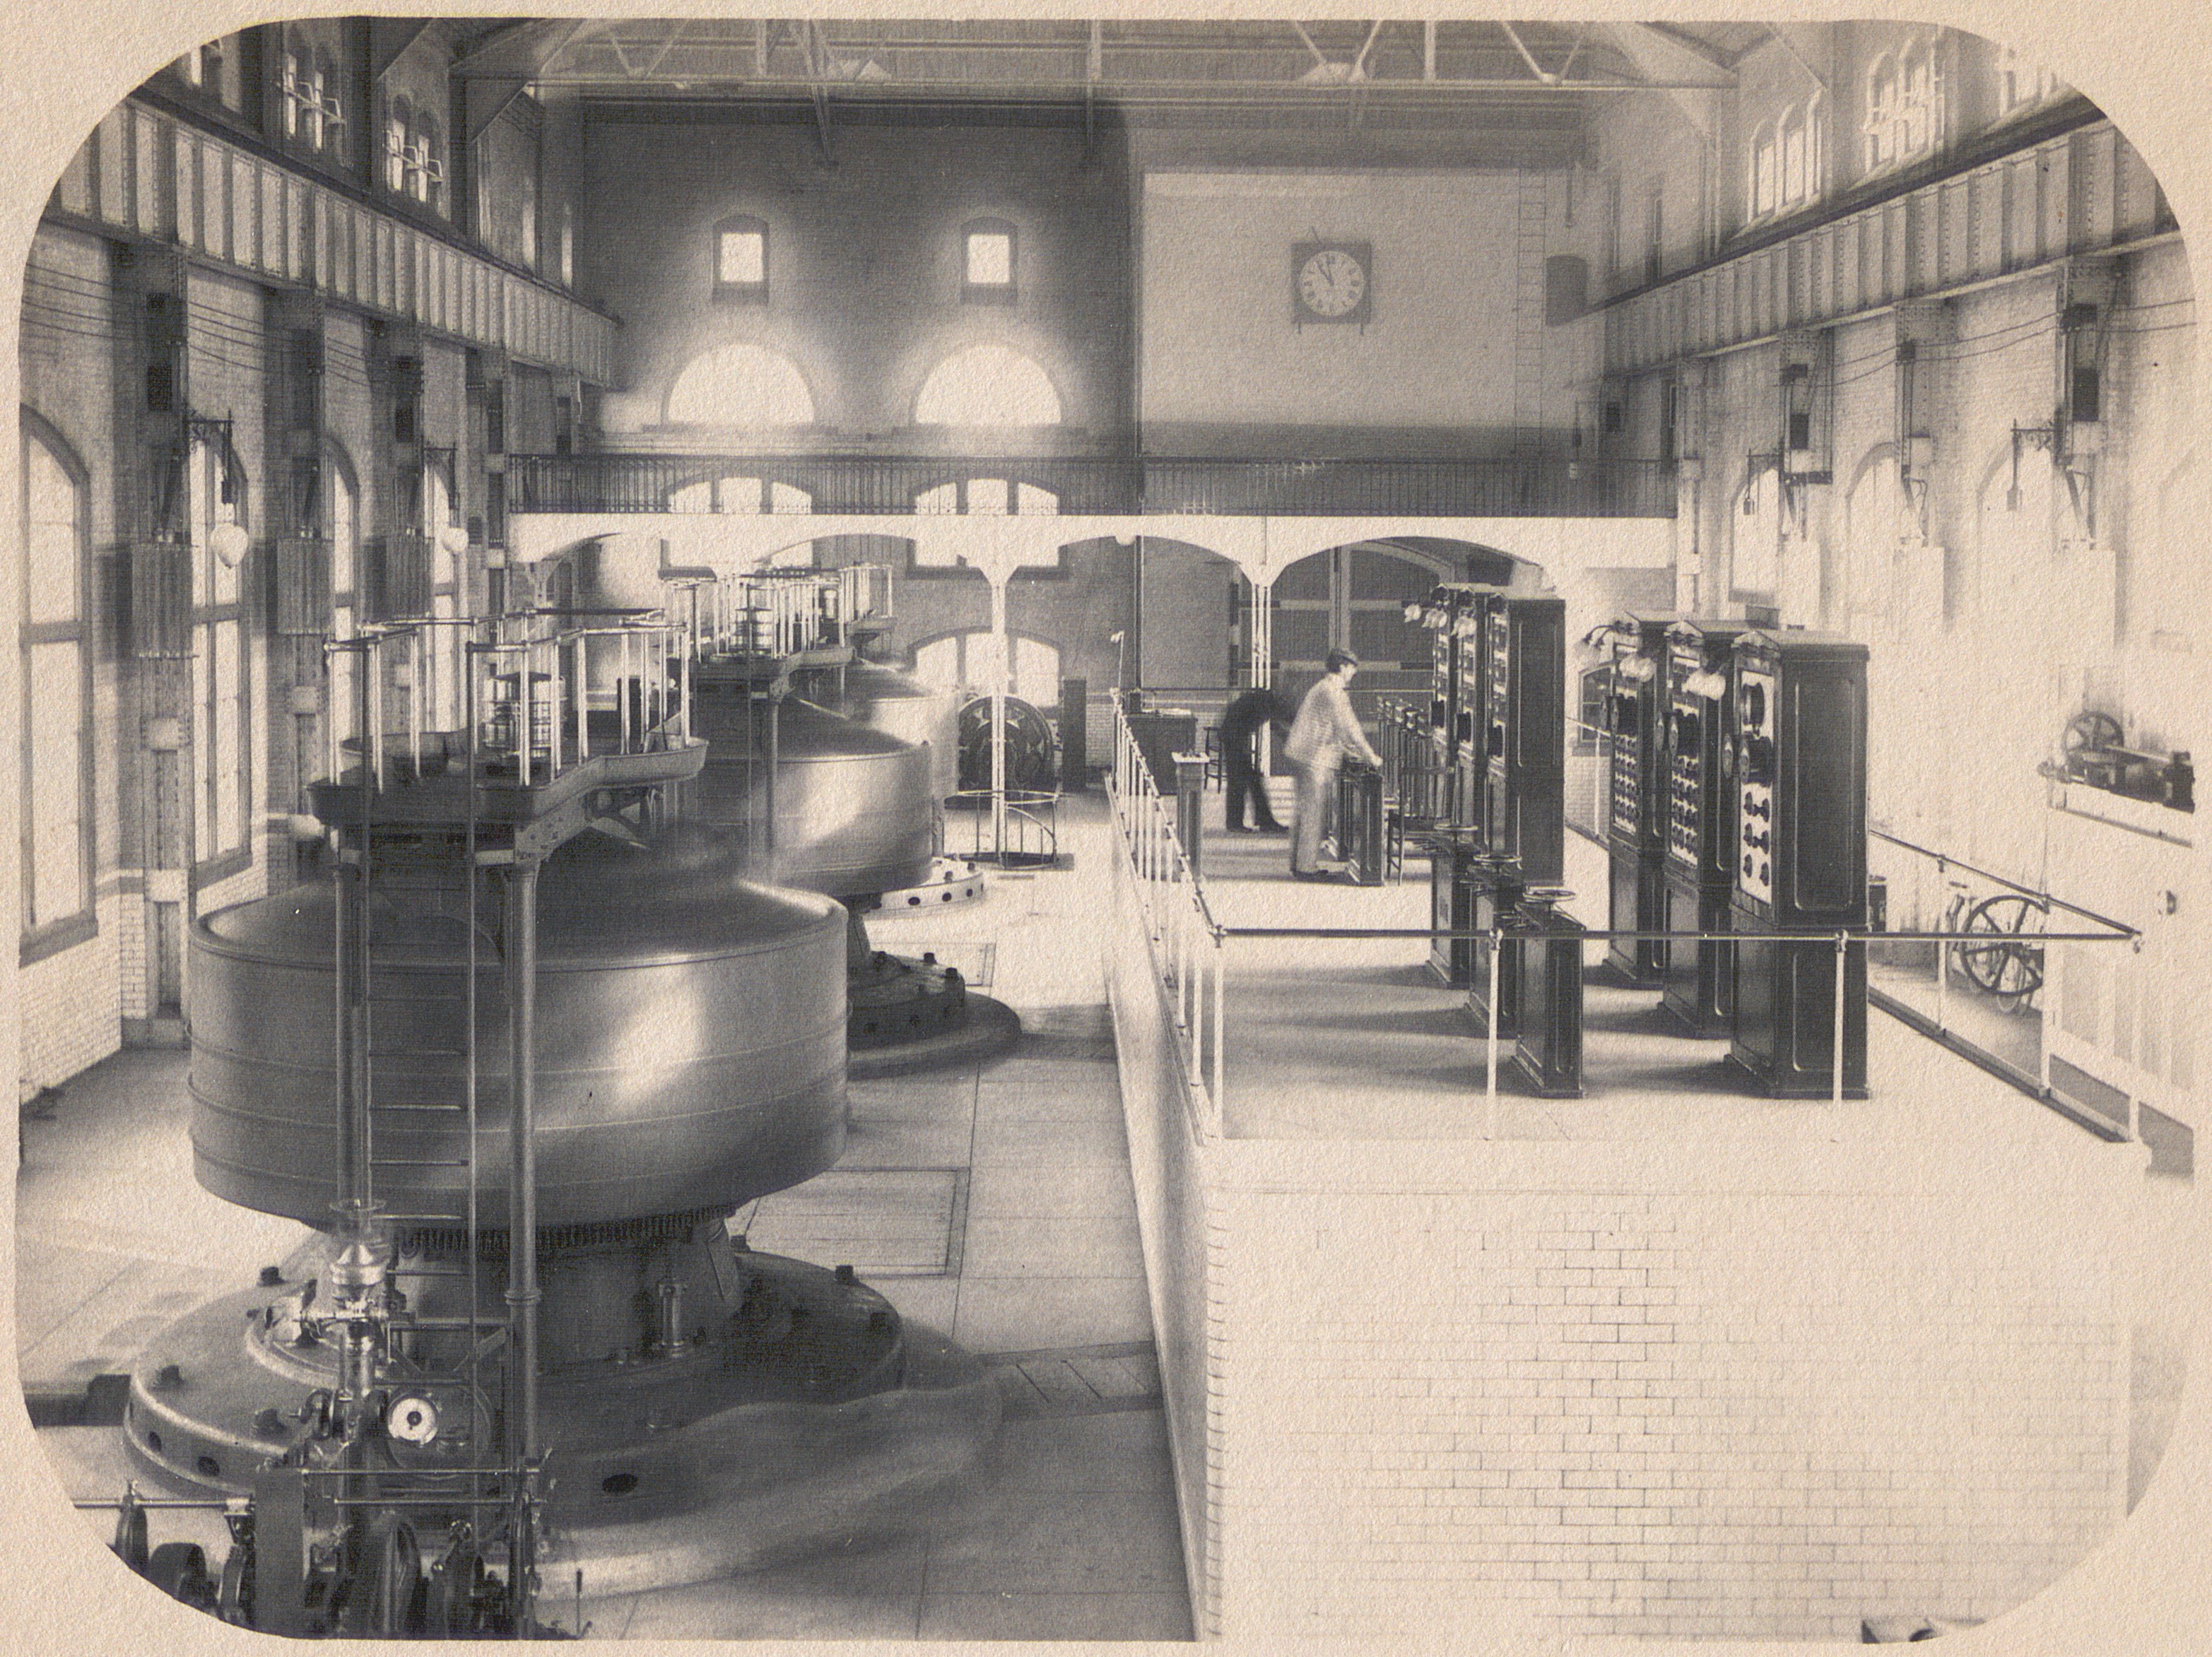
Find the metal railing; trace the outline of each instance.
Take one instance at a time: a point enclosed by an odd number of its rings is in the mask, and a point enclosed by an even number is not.
[[[376,625],[325,646],[331,664],[347,657],[377,698],[365,729],[349,737],[341,718],[325,720],[328,776],[342,777],[349,757],[357,757],[376,786],[440,774],[463,763],[467,747],[466,720],[475,721],[476,755],[529,788],[597,756],[645,755],[689,740],[690,634],[687,624],[667,622],[658,610],[590,611],[531,611],[502,617],[414,621]],[[463,645],[464,728],[440,729],[435,715],[440,693],[430,665],[444,656],[440,634],[458,634]]]
[[[1559,945],[1561,933],[1523,924],[1473,928],[1224,926],[1216,917],[1199,875],[1177,835],[1176,803],[1160,791],[1115,699],[1113,764],[1109,775],[1109,806],[1131,907],[1116,922],[1144,926],[1158,983],[1171,1011],[1177,1050],[1202,1127],[1214,1135],[1223,1132],[1228,1076],[1228,947],[1241,941],[1303,942],[1468,940],[1486,944],[1486,1008],[1498,1008],[1503,945]],[[1729,931],[1579,927],[1571,934],[1578,951],[1625,939],[1680,947],[1761,943],[1832,949],[1836,956],[1830,1008],[1830,1102],[1839,1105],[1845,1096],[1850,961],[1854,953],[1917,946],[1930,955],[1985,950],[2002,942],[1960,923],[1909,930],[1738,928]],[[2138,935],[2122,923],[2042,895],[2028,894],[2098,928],[2041,932],[2037,944],[2130,942]],[[1497,1136],[1502,1021],[1487,1018],[1485,1034],[1483,1138]],[[2016,892],[2029,889],[1984,875]],[[1878,835],[1880,841],[1903,847],[1893,836]],[[2049,1098],[2047,1062],[2042,1090]]]
[[[1058,810],[1060,796],[1057,792],[1008,788],[996,792],[988,788],[959,790],[947,798],[939,825],[943,851],[972,863],[988,862],[1010,868],[1048,865],[1056,859],[1059,849]],[[952,825],[960,817],[968,822],[968,850],[961,851],[953,843],[961,837]]]
[[[1155,983],[1168,1000],[1179,1065],[1202,1132],[1210,1138],[1220,1138],[1225,1056],[1224,931],[1215,920],[1176,832],[1174,802],[1161,793],[1130,728],[1119,695],[1114,699],[1114,754],[1108,789],[1110,818],[1121,841],[1116,890],[1127,907],[1114,918],[1116,926],[1140,926],[1147,940]]]
[[[2046,952],[2050,945],[2124,940],[2140,948],[2136,929],[2030,884],[1878,828],[1869,828],[1869,872],[1881,907],[1869,946],[1869,998],[1873,1004],[2100,1133],[2131,1139],[2138,1137],[2137,1101],[2130,1096],[2124,1114],[2115,1116],[2055,1086],[2045,1008],[2058,960]],[[2059,915],[2106,929],[2100,933],[2051,930]],[[1902,916],[1910,928],[1892,931],[1887,922]]]
[[[1004,480],[1049,492],[1061,513],[1116,515],[1143,513],[1507,517],[1674,517],[1678,496],[1674,467],[1657,460],[1577,459],[1556,446],[1543,452],[1439,458],[1256,459],[1224,457],[733,455],[648,452],[508,456],[509,510],[525,513],[664,513],[679,494],[733,475],[763,478],[804,492],[815,513],[906,514],[933,489],[981,479]]]
[[[860,564],[828,568],[773,568],[739,574],[703,571],[673,575],[665,583],[668,611],[682,616],[700,656],[787,659],[806,651],[847,647],[860,624],[885,622],[892,616],[890,571],[882,565]]]

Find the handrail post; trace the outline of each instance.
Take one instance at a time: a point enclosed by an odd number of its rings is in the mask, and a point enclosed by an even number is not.
[[[1503,935],[1502,928],[1493,926],[1490,930],[1487,969],[1487,1000],[1486,1043],[1486,1120],[1483,1138],[1494,1140],[1498,1129],[1498,1074],[1499,1034],[1499,971]]]
[[[1947,1012],[1949,944],[1940,937],[1936,947],[1936,1024],[1939,1031],[1948,1029]],[[1936,859],[1936,871],[1939,892],[1947,889],[1946,871],[1948,861],[1939,854]],[[1936,930],[1940,935],[1946,930],[1948,916],[1939,917]]]
[[[1845,1004],[1845,979],[1849,933],[1840,929],[1836,935],[1835,974],[1832,1019],[1832,1103],[1839,1105],[1843,1100],[1844,1086]]]
[[[1225,992],[1224,989],[1225,941],[1218,930],[1212,933],[1213,961],[1213,1052],[1212,1101],[1214,1128],[1218,1132],[1224,1120],[1224,1053],[1225,1042]]]

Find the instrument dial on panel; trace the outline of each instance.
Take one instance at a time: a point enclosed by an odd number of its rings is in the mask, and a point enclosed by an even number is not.
[[[1776,731],[1775,686],[1771,674],[1745,670],[1740,682],[1737,705],[1741,749],[1738,864],[1738,888],[1747,896],[1765,903],[1772,902],[1773,764]]]
[[[1669,801],[1668,835],[1669,847],[1682,859],[1695,865],[1700,859],[1699,798],[1702,777],[1701,723],[1695,701],[1677,697],[1673,706]]]

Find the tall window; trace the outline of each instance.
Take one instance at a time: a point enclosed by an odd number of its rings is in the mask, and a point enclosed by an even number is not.
[[[416,109],[404,96],[395,95],[387,102],[385,123],[384,175],[386,188],[442,214],[447,211],[445,148],[440,125],[429,112]]]
[[[235,112],[243,105],[243,88],[237,34],[222,37],[191,50],[173,63],[174,70],[187,87]]]
[[[972,221],[963,227],[962,299],[967,302],[1011,303],[1016,296],[1016,226],[1006,220],[985,218]]]
[[[283,136],[310,150],[342,161],[345,123],[339,73],[330,52],[318,48],[296,27],[285,30],[280,70],[281,122]]]
[[[204,865],[245,855],[252,789],[246,728],[249,690],[242,578],[245,480],[232,452],[199,440],[191,451],[189,480],[192,532],[194,828],[197,860]]]
[[[20,570],[21,604],[21,856],[22,927],[26,944],[56,937],[55,928],[88,917],[91,907],[88,791],[89,756],[85,612],[86,492],[80,476],[48,439],[25,421],[21,447],[22,556]]]
[[[2046,100],[2060,90],[2061,84],[2047,66],[2007,44],[1999,49],[1997,112],[2002,118]]]
[[[385,124],[384,163],[386,188],[398,194],[407,191],[411,141],[410,125],[412,107],[405,98],[394,97],[387,103]]]
[[[1866,167],[1870,171],[1882,170],[1933,150],[1942,138],[1943,89],[1936,60],[1936,39],[1927,35],[1877,57],[1869,67],[1866,82],[1866,112],[1863,130]]]
[[[1816,198],[1821,192],[1825,109],[1817,94],[1802,103],[1785,108],[1774,121],[1760,125],[1753,134],[1749,160],[1748,198],[1753,219],[1792,210]]]
[[[1761,125],[1753,135],[1751,155],[1750,197],[1752,215],[1759,218],[1775,211],[1779,203],[1778,185],[1778,148],[1775,130],[1771,125]]]

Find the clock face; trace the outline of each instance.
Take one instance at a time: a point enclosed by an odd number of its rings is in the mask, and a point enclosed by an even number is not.
[[[1368,267],[1363,247],[1323,246],[1308,252],[1295,272],[1295,294],[1303,315],[1325,320],[1347,320],[1364,316],[1369,286]]]

